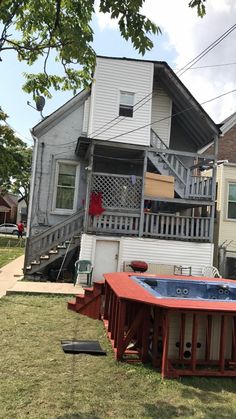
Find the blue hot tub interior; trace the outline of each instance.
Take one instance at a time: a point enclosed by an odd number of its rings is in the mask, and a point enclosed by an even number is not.
[[[139,277],[133,276],[131,277],[144,288],[150,292],[158,298],[196,299],[213,300],[233,301],[236,300],[236,283],[234,284],[230,282],[224,281],[225,282],[193,280],[189,279],[183,280],[153,277],[137,276]]]

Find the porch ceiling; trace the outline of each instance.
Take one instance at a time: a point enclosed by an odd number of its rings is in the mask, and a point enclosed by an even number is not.
[[[188,90],[177,77],[171,68],[165,63],[155,63],[154,79],[162,85],[173,101],[173,117],[177,119],[189,135],[197,149],[199,149],[213,140],[214,136],[219,134],[219,128],[204,110]]]
[[[144,154],[145,147],[123,143],[119,143],[103,140],[91,139],[87,137],[79,137],[76,147],[75,154],[80,157],[85,157],[88,152],[90,146],[94,143],[94,156],[108,158],[115,157],[115,158],[139,160],[143,162]]]

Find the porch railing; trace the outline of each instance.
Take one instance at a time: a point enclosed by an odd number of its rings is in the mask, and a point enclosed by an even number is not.
[[[139,225],[140,215],[138,214],[117,213],[116,213],[114,212],[106,212],[99,216],[90,216],[89,221],[88,232],[107,233],[112,233],[128,235],[137,235],[139,231]]]
[[[210,227],[211,217],[202,217],[180,216],[173,214],[167,214],[145,213],[144,218],[143,231],[141,235],[146,237],[161,238],[169,238],[181,240],[191,240],[210,241]],[[107,212],[102,215],[89,218],[89,224],[88,231],[96,233],[114,233],[124,235],[139,235],[140,218],[140,214],[134,214]]]
[[[80,210],[80,211],[67,218],[61,222],[32,237],[27,238],[27,244],[26,242],[27,249],[24,267],[24,269],[34,260],[38,260],[40,256],[44,255],[58,245],[65,241],[70,240],[74,236],[81,233],[83,228],[84,210]]]
[[[210,241],[210,227],[211,217],[199,217],[181,216],[169,214],[165,214],[145,213],[144,218],[143,236],[154,237],[171,238],[176,239],[203,240]]]
[[[190,176],[189,181],[189,185],[187,185],[188,192],[187,193],[190,198],[196,198],[203,199],[203,198],[207,199],[211,199],[212,197],[212,187],[213,181],[212,177],[196,176]]]
[[[180,159],[176,154],[174,150],[170,150],[166,144],[159,137],[152,129],[151,132],[151,144],[156,155],[159,156],[159,162],[157,159],[157,168],[162,172],[164,164],[165,170],[165,175],[167,170],[169,171],[169,175],[173,176],[180,181],[184,188],[183,198],[212,200],[213,184],[213,178],[205,176],[195,175],[193,171],[190,167],[186,167]]]

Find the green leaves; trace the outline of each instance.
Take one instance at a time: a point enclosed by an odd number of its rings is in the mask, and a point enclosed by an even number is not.
[[[206,8],[204,2],[205,4],[206,0],[191,0],[189,3],[189,7],[193,8],[196,7],[197,7],[198,17],[199,15],[202,19],[206,13]]]
[[[3,28],[0,34],[0,55],[4,60],[4,51],[9,49],[16,50],[18,60],[24,61],[31,67],[38,59],[43,57],[42,71],[38,74],[25,74],[26,80],[23,89],[35,97],[38,91],[47,97],[51,97],[50,89],[63,90],[71,90],[75,91],[91,82],[95,64],[95,52],[91,46],[94,35],[90,25],[94,14],[94,0],[1,0],[0,5],[0,22]],[[130,40],[137,51],[143,55],[153,47],[151,36],[161,33],[161,29],[141,13],[141,9],[146,0],[99,0],[99,12],[110,14],[111,18],[117,20],[121,35],[126,41]],[[61,71],[56,74],[48,74],[48,61],[52,59],[61,64],[64,73],[61,77]],[[191,0],[188,7],[197,7],[198,13],[201,18],[205,13],[205,0]]]
[[[0,49],[2,60],[4,50],[11,49],[16,50],[19,61],[24,61],[31,66],[42,56],[44,60],[42,71],[38,74],[25,74],[26,82],[22,89],[36,97],[37,91],[46,96],[51,97],[50,89],[63,90],[71,90],[75,91],[91,82],[95,66],[95,52],[91,46],[93,39],[93,31],[90,25],[94,12],[94,0],[5,0],[0,3],[0,21],[3,25],[3,31],[0,37],[3,45]],[[99,0],[100,11],[104,13],[110,13],[112,19],[117,19],[121,34],[126,40],[130,39],[133,45],[142,55],[153,46],[150,36],[161,31],[156,25],[139,12],[145,0]],[[48,74],[48,62],[50,56],[63,66],[64,75],[54,74]],[[14,39],[10,34],[15,31]]]
[[[25,143],[16,136],[14,132],[7,124],[7,116],[0,108],[0,176],[1,192],[11,191],[18,194],[25,195],[27,200],[29,192],[29,184],[31,163],[32,149],[27,147],[27,144]]]

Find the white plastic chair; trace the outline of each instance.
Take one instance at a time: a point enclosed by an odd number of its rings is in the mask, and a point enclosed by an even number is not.
[[[213,266],[209,265],[208,266],[204,266],[202,270],[202,276],[206,277],[217,278],[222,278],[222,277],[219,272],[217,268]]]

